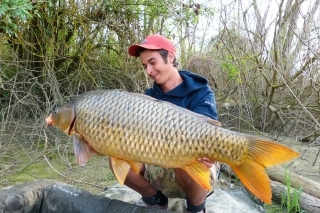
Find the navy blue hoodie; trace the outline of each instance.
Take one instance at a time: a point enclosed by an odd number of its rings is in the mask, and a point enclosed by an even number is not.
[[[182,70],[184,71],[178,71],[183,80],[183,82],[175,88],[165,93],[162,90],[160,86],[156,83],[154,83],[153,87],[147,90],[145,94],[160,100],[164,100],[189,110],[212,118],[218,121],[218,116],[217,112],[215,99],[214,94],[212,90],[208,85],[207,79],[192,72]]]

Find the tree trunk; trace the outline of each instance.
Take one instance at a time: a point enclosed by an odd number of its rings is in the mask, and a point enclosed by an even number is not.
[[[319,213],[320,211],[320,199],[313,196],[309,194],[302,191],[301,195],[299,199],[299,204],[300,208],[301,208],[309,213]],[[280,183],[275,181],[271,181],[272,195],[272,200],[276,201],[280,203],[281,203],[281,201],[283,194],[285,194],[287,190],[287,187],[284,185]]]
[[[295,174],[290,172],[290,177],[291,187],[298,189],[301,187],[303,188],[302,190],[306,193],[319,199],[320,199],[320,184],[312,180],[306,178],[300,175]],[[284,182],[285,178],[285,170],[283,167],[279,166],[275,166],[267,169],[267,172],[271,180],[279,182],[285,185],[287,184]]]

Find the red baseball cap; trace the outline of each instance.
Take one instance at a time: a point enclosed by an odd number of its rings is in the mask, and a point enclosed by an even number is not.
[[[128,51],[129,55],[136,57],[138,57],[138,49],[142,47],[143,48],[151,50],[155,50],[164,49],[168,51],[173,53],[174,55],[176,54],[176,50],[174,44],[167,38],[165,36],[153,34],[148,36],[143,40],[141,44],[134,44],[129,47]]]

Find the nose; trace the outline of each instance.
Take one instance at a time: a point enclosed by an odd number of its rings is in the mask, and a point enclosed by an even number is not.
[[[146,73],[147,75],[151,75],[153,71],[153,69],[151,65],[149,64],[147,64],[146,67]]]

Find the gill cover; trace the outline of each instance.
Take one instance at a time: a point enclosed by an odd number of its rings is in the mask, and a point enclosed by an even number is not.
[[[62,130],[67,134],[70,135],[75,119],[75,108],[74,106],[70,104],[67,104],[55,109],[51,114],[51,116],[53,124],[54,125],[58,127]]]

